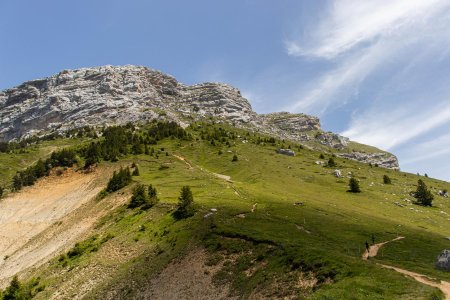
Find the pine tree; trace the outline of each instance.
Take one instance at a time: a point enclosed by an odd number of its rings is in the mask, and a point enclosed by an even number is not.
[[[88,147],[86,150],[85,156],[86,158],[84,168],[87,168],[92,165],[97,164],[100,160],[101,156],[101,152],[99,144],[97,143],[92,142]]]
[[[16,276],[14,276],[10,284],[6,289],[3,295],[2,299],[5,300],[13,300],[22,299],[19,294],[21,286],[16,274]]]
[[[148,190],[148,194],[149,202],[150,206],[152,206],[156,204],[159,200],[157,197],[157,192],[156,188],[155,188],[151,185],[149,185]]]
[[[192,192],[189,186],[183,186],[180,192],[180,195],[178,199],[179,200],[178,205],[178,207],[174,214],[174,218],[179,219],[186,218],[193,215],[193,210],[192,206],[193,202],[194,201]]]
[[[109,181],[106,190],[108,192],[113,192],[118,190],[128,185],[132,180],[130,170],[127,166],[127,168],[121,168],[118,172],[114,171],[113,175]]]
[[[139,184],[133,189],[133,193],[131,199],[131,200],[128,206],[130,208],[135,208],[143,206],[147,204],[148,204],[148,195],[146,192],[145,186],[141,184]]]
[[[352,177],[351,179],[350,177],[349,184],[349,192],[355,193],[359,193],[361,192],[358,180]]]
[[[134,168],[132,175],[135,176],[139,176],[140,174],[138,166],[136,165]]]
[[[330,167],[336,167],[336,164],[333,158],[331,157],[330,157],[327,164],[329,168]]]
[[[39,178],[44,176],[47,175],[47,169],[44,162],[40,159],[39,159],[34,167],[34,172],[36,177]]]
[[[425,183],[425,182],[420,179],[419,178],[417,188],[415,193],[415,197],[418,201],[419,204],[425,206],[432,206],[432,202],[434,198],[434,197],[431,192],[427,187]]]

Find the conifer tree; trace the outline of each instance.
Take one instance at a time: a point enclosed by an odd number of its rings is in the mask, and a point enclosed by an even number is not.
[[[351,179],[350,177],[349,184],[349,192],[355,193],[359,193],[361,192],[358,180],[352,177]]]
[[[431,192],[427,187],[424,181],[420,179],[419,178],[417,188],[415,193],[415,197],[420,205],[427,206],[432,206],[432,202],[434,198],[434,197]]]
[[[330,157],[327,164],[329,168],[330,167],[336,167],[336,164],[333,158],[331,157]]]
[[[145,186],[141,184],[139,184],[133,189],[133,193],[131,199],[131,200],[128,206],[130,208],[135,208],[143,206],[147,204],[148,202],[148,196],[146,192]]]
[[[178,199],[179,200],[178,205],[178,207],[174,214],[175,218],[179,219],[186,218],[193,215],[193,210],[192,206],[194,201],[192,192],[189,186],[183,186],[180,192],[180,195]]]

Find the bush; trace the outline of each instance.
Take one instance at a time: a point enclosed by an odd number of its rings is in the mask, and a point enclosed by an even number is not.
[[[101,156],[101,149],[99,143],[96,143],[92,142],[87,148],[85,152],[85,161],[84,168],[87,168],[92,165],[99,163]]]
[[[189,217],[193,215],[194,213],[192,205],[193,205],[193,201],[194,201],[192,192],[189,186],[183,186],[180,192],[180,195],[178,199],[179,200],[177,209],[174,213],[174,217],[177,219],[181,219]]]
[[[135,208],[140,207],[146,204],[149,202],[148,195],[146,191],[145,186],[141,184],[137,184],[133,190],[133,194],[132,195],[131,200],[128,206],[130,208]]]
[[[383,177],[383,183],[386,184],[391,184],[391,180],[389,176],[385,175]]]
[[[139,176],[140,174],[138,166],[136,165],[133,171],[132,176]]]
[[[113,192],[118,190],[128,185],[132,180],[130,170],[127,166],[127,168],[121,168],[118,172],[114,171],[113,175],[109,181],[106,190],[108,192]]]
[[[349,192],[355,193],[359,193],[361,192],[358,180],[352,177],[349,181]]]
[[[53,167],[59,166],[66,167],[70,167],[77,162],[77,156],[76,152],[72,149],[62,149],[62,150],[54,152],[51,155],[50,162]]]
[[[333,158],[331,157],[330,157],[327,164],[328,167],[336,167],[337,165]]]
[[[233,154],[232,162],[237,162],[238,160],[238,158],[236,154],[234,156]]]
[[[4,188],[0,186],[0,199],[2,197],[4,192]]]
[[[414,196],[417,200],[420,205],[427,206],[432,206],[432,202],[434,198],[434,197],[431,192],[427,187],[425,183],[425,182],[420,179],[419,178],[417,188]]]
[[[156,204],[159,200],[157,197],[157,192],[156,188],[155,188],[151,185],[149,185],[148,190],[149,205],[152,206]]]

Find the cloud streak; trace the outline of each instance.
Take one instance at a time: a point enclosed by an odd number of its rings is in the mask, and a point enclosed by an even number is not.
[[[367,0],[363,1],[343,0],[333,2],[328,9],[328,18],[323,19],[322,21],[311,34],[311,38],[307,40],[289,40],[285,42],[287,51],[289,55],[298,56],[307,56],[330,59],[348,52],[354,48],[366,44],[370,44],[384,38],[390,38],[395,36],[404,29],[409,30],[413,25],[427,23],[428,19],[433,17],[443,9],[448,8],[448,1],[442,0],[399,0],[389,1]]]
[[[307,24],[310,30],[285,41],[285,49],[289,56],[297,60],[321,64],[325,66],[319,75],[313,77],[296,91],[294,101],[285,109],[316,114],[323,117],[336,110],[353,112],[339,118],[349,125],[342,133],[354,140],[401,153],[400,160],[413,167],[415,162],[424,162],[450,153],[441,147],[449,147],[448,137],[442,137],[439,128],[450,125],[450,75],[446,67],[450,62],[450,2],[446,0],[403,0],[383,1],[371,0],[363,1],[338,0],[330,1],[314,24]],[[407,150],[414,142],[419,149]],[[438,146],[432,141],[441,141]],[[425,145],[435,145],[435,149]]]

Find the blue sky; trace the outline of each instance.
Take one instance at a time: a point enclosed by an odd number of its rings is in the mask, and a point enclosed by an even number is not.
[[[65,69],[111,64],[116,65],[130,64],[143,65],[168,73],[187,84],[209,81],[227,82],[241,89],[258,113],[281,111],[302,112],[320,116],[323,129],[340,133],[354,140],[373,145],[392,152],[399,157],[402,170],[450,180],[450,43],[450,2],[446,0],[369,0],[361,1],[339,0],[334,1],[254,0],[200,1],[103,0],[75,1],[48,0],[32,1],[0,1],[0,89],[12,87],[24,81],[51,75]]]

